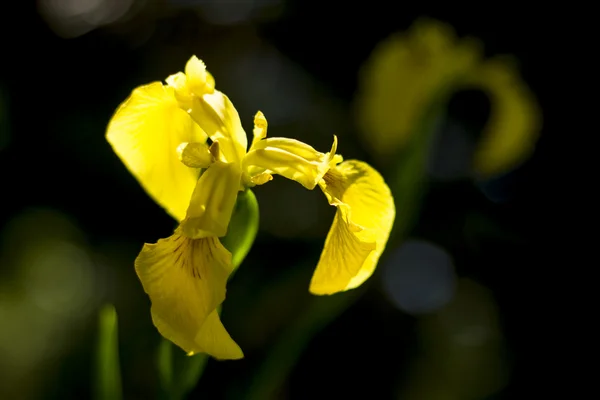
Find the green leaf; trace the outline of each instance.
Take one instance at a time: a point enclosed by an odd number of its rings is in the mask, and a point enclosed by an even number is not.
[[[193,356],[186,356],[186,368],[182,371],[177,380],[179,386],[185,394],[189,393],[197,384],[204,371],[210,357],[205,353],[201,353]]]
[[[348,308],[366,291],[366,285],[354,290],[329,296],[313,296],[307,306],[286,329],[269,350],[265,359],[254,373],[253,380],[246,396],[247,400],[266,400],[279,398],[277,395],[296,363],[310,343],[311,339],[320,332],[339,315]]]
[[[94,399],[99,400],[120,400],[122,397],[121,376],[120,371],[118,345],[118,320],[116,311],[113,305],[107,304],[100,309],[99,316],[99,332],[96,353],[94,389]]]
[[[418,218],[420,210],[421,201],[426,190],[428,181],[427,172],[427,165],[431,153],[432,143],[437,125],[444,118],[444,107],[439,107],[437,105],[425,113],[420,125],[411,139],[407,147],[400,151],[397,157],[398,163],[392,166],[387,182],[393,194],[396,208],[396,217],[391,235],[389,240],[390,244],[403,240],[410,232]]]
[[[182,350],[176,347],[169,341],[163,338],[158,349],[158,359],[157,357],[160,383],[163,397],[170,400],[176,400],[183,399],[189,392],[193,390],[201,376],[208,361],[208,355],[202,353],[191,356],[187,356]]]
[[[238,268],[250,250],[253,244],[257,234],[259,225],[259,210],[258,203],[254,194],[250,189],[238,193],[237,200],[229,226],[227,235],[221,239],[222,244],[232,253],[232,262],[235,270]]]
[[[167,398],[170,392],[171,394],[173,383],[173,344],[169,341],[163,338],[162,338],[158,348],[157,357],[157,363],[160,387]]]
[[[204,353],[199,353],[192,356],[187,356],[185,352],[169,341],[163,338],[159,346],[157,356],[157,363],[162,397],[171,400],[177,400],[182,399],[195,388],[203,373],[208,362],[209,356]],[[221,306],[217,308],[218,313],[221,314]]]

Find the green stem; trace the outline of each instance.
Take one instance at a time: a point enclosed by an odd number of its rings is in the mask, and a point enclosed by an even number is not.
[[[270,350],[266,358],[257,371],[251,385],[247,400],[265,400],[275,398],[282,385],[313,337],[317,334],[339,315],[353,304],[365,290],[364,287],[347,292],[329,296],[314,296],[305,310],[284,332]]]

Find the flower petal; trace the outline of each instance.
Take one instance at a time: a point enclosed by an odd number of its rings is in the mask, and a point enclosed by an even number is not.
[[[205,142],[206,136],[185,111],[181,110],[174,98],[172,89],[157,82],[136,88],[130,96],[117,110],[111,120],[107,129],[106,137],[116,153],[150,196],[170,214],[179,221],[184,219],[189,200],[197,181],[199,170],[187,167],[178,160],[177,148],[183,142]]]
[[[245,154],[247,147],[247,137],[240,120],[239,115],[232,103],[226,95],[216,89],[213,93],[204,95],[194,101],[189,115],[197,122],[213,141],[219,141],[224,159],[226,162],[240,162]]]
[[[331,161],[335,155],[337,147],[337,139],[334,135],[334,141],[330,153],[320,153],[311,146],[295,139],[281,138],[268,138],[255,142],[244,159],[243,166],[250,179],[265,174],[277,174],[298,182],[311,191],[329,170]]]
[[[242,350],[232,338],[226,330],[221,321],[217,310],[214,310],[207,318],[197,335],[195,340],[202,352],[207,353],[215,358],[223,360],[226,359],[240,359],[244,357]]]
[[[260,111],[258,111],[255,116],[254,121],[253,136],[252,147],[257,142],[267,137],[267,133],[268,123],[264,114]]]
[[[200,96],[206,93],[213,93],[215,85],[213,77],[209,74],[203,61],[199,60],[194,54],[187,62],[185,68],[185,73],[190,91],[198,96]]]
[[[227,234],[227,230],[235,204],[240,185],[241,171],[237,163],[225,163],[218,161],[210,166],[201,176],[192,195],[186,218],[181,224],[183,231],[187,237],[195,239],[211,236],[222,237]]]
[[[502,59],[498,58],[487,61],[466,78],[465,84],[480,88],[487,93],[491,101],[491,114],[474,155],[474,169],[482,177],[486,178],[499,175],[516,167],[533,153],[535,145],[541,131],[542,121],[541,111],[534,95],[523,81],[515,67]]]
[[[179,229],[169,238],[159,240],[156,244],[145,244],[135,262],[135,269],[142,284],[152,303],[151,313],[154,324],[162,335],[189,353],[201,352],[205,344],[198,340],[198,336],[207,318],[225,298],[227,280],[231,272],[231,253],[227,251],[215,237],[193,240],[182,236]]]
[[[221,92],[215,89],[215,81],[212,75],[207,71],[204,62],[193,55],[186,64],[185,73],[179,72],[170,76],[166,80],[167,84],[174,89],[175,96],[181,108],[187,112],[208,135],[212,140],[221,142],[224,161],[231,162],[240,162],[247,149],[247,137],[242,125],[237,111],[227,96]]]
[[[366,163],[355,160],[347,160],[330,170],[319,184],[331,204],[339,208],[325,243],[323,251],[310,285],[310,291],[314,294],[330,294],[355,288],[371,276],[386,245],[395,217],[395,208],[392,194],[380,174]]]
[[[444,23],[428,19],[420,19],[415,22],[408,32],[401,34],[395,34],[379,43],[361,70],[355,106],[360,132],[363,136],[365,144],[380,157],[389,162],[395,162],[394,158],[397,151],[408,144],[413,133],[418,132],[419,126],[427,111],[435,102],[442,101],[456,86],[464,75],[468,74],[481,58],[482,51],[480,42],[469,38],[457,39],[452,27]]]
[[[182,142],[177,149],[177,153],[180,161],[185,165],[191,168],[208,168],[215,160],[209,149],[208,145],[205,143],[192,143]]]
[[[332,226],[326,239],[323,251],[318,265],[311,280],[310,291],[315,294],[331,294],[346,290],[349,283],[359,272],[366,259],[373,251],[376,247],[375,242],[361,241],[352,231],[349,224],[345,220],[342,211],[338,209],[335,216]]]

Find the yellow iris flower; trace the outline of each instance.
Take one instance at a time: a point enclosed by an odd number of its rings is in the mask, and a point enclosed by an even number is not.
[[[145,244],[135,262],[136,272],[152,303],[151,313],[154,324],[162,335],[190,354],[205,352],[219,359],[238,359],[244,355],[221,323],[217,308],[225,299],[227,280],[233,269],[231,253],[219,241],[226,235],[238,193],[271,180],[275,174],[294,180],[310,190],[319,186],[332,206],[338,208],[310,286],[313,294],[331,294],[357,287],[371,275],[386,244],[395,216],[394,202],[389,189],[380,174],[366,163],[355,160],[344,161],[336,152],[338,139],[334,136],[332,149],[324,154],[297,140],[277,137],[267,138],[267,120],[260,111],[255,116],[252,142],[248,151],[247,139],[236,110],[226,95],[215,89],[215,81],[202,62],[194,56],[186,64],[185,71],[169,76],[164,84],[157,82],[138,87],[116,111],[108,126],[106,137],[116,153],[152,198],[180,223],[174,234],[153,244]]]
[[[357,108],[358,124],[367,139],[366,143],[383,159],[387,158],[392,161],[398,150],[406,146],[412,134],[419,129],[419,125],[429,108],[436,102],[442,102],[456,91],[462,89],[479,89],[489,95],[491,106],[491,115],[474,154],[473,168],[481,177],[489,177],[503,173],[526,159],[532,152],[541,128],[541,112],[533,94],[522,80],[513,63],[506,57],[484,58],[481,43],[473,38],[457,38],[451,26],[434,20],[423,18],[415,22],[408,32],[393,35],[379,44],[373,52],[361,72]]]

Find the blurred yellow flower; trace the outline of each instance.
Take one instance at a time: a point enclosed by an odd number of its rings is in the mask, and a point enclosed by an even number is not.
[[[379,155],[388,160],[407,144],[412,134],[417,131],[426,112],[434,105],[445,102],[455,90],[475,88],[483,90],[490,97],[492,113],[474,154],[473,167],[478,174],[487,177],[501,173],[527,158],[532,151],[541,127],[541,114],[535,98],[508,59],[499,57],[488,59],[483,58],[481,42],[471,38],[457,39],[453,30],[449,25],[431,19],[419,19],[407,33],[393,35],[378,45],[361,71],[359,90],[357,98],[357,116],[360,129],[367,139],[366,143]]]
[[[160,333],[190,354],[204,352],[220,359],[238,359],[244,355],[222,325],[216,308],[225,300],[226,284],[232,269],[232,255],[219,240],[227,234],[238,192],[271,181],[274,173],[296,181],[309,190],[320,187],[337,212],[311,283],[310,291],[315,294],[330,294],[357,287],[371,275],[386,244],[395,215],[394,203],[389,189],[378,172],[365,163],[355,160],[345,160],[336,153],[337,141],[335,135],[330,153],[322,153],[297,140],[277,137],[267,138],[267,120],[259,110],[255,117],[252,144],[247,152],[247,139],[236,110],[228,98],[215,88],[215,82],[202,61],[194,56],[186,63],[185,71],[169,76],[164,84],[156,82],[137,88],[117,110],[109,123],[106,136],[116,153],[152,198],[180,223],[173,235],[154,244],[145,244],[135,263],[136,272],[152,302],[152,319]]]

